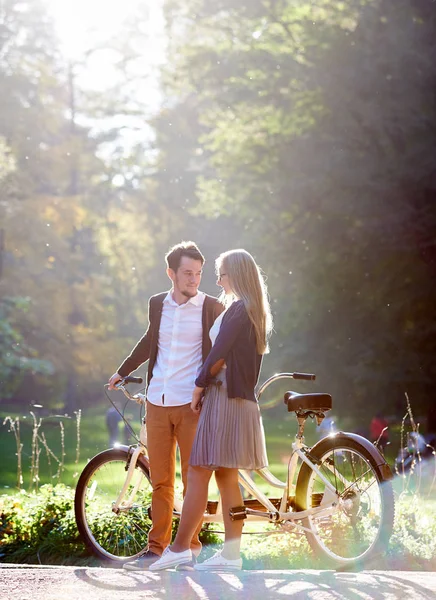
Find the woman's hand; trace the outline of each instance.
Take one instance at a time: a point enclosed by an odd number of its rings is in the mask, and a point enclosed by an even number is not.
[[[191,409],[192,409],[194,413],[200,413],[201,409],[203,396],[204,388],[203,388],[196,386],[194,389],[192,397],[191,405]]]

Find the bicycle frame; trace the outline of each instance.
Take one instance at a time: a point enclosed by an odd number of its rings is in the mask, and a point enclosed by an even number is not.
[[[394,494],[391,482],[392,474],[385,458],[371,442],[356,434],[343,432],[327,435],[310,448],[304,444],[304,428],[308,418],[316,419],[318,426],[332,406],[331,395],[323,393],[301,394],[287,390],[283,398],[288,411],[294,413],[298,422],[297,434],[291,448],[284,481],[279,480],[267,467],[254,471],[238,470],[240,487],[248,493],[240,506],[233,506],[224,515],[220,496],[209,499],[203,517],[204,523],[222,523],[228,519],[270,523],[269,527],[256,532],[251,526],[246,533],[272,535],[294,532],[304,533],[313,552],[334,568],[360,564],[384,550],[393,530],[395,509]],[[144,416],[138,443],[130,446],[124,445],[106,450],[94,456],[80,475],[76,488],[74,507],[79,532],[87,547],[100,558],[122,562],[142,555],[146,548],[152,516],[148,505],[152,491],[145,421]],[[266,381],[258,391],[258,398],[269,384],[278,379],[314,379],[314,375],[301,373],[279,373]],[[129,383],[142,383],[141,379],[128,376],[119,387],[129,399],[146,406],[145,394],[131,395],[124,387]],[[182,514],[183,502],[179,493],[175,499],[173,514],[176,518]]]
[[[337,510],[338,496],[336,489],[311,460],[307,455],[308,448],[303,442],[301,426],[295,440],[292,444],[285,483],[276,478],[267,467],[254,471],[259,476],[273,488],[283,490],[279,508],[258,488],[249,471],[239,469],[238,476],[239,482],[243,489],[262,505],[265,510],[259,510],[248,507],[244,509],[244,517],[249,521],[268,521],[272,523],[285,522],[291,522],[296,529],[308,530],[296,521],[303,520],[309,516],[321,513],[326,516]],[[324,483],[326,487],[331,493],[328,498],[324,497],[322,504],[304,511],[289,511],[289,500],[295,493],[295,480],[302,462],[306,463]],[[141,485],[144,474],[140,474],[133,488],[129,493],[128,498],[124,498],[131,483],[135,468],[140,457],[148,464],[148,457],[146,443],[146,428],[144,416],[140,436],[140,443],[135,447],[121,446],[130,452],[130,459],[125,482],[119,495],[112,507],[113,512],[128,511],[134,504],[134,499]],[[216,502],[216,510],[212,513],[205,513],[203,523],[223,523],[221,499]],[[274,380],[293,377],[292,373],[279,373],[268,379],[259,390],[258,397]],[[145,396],[141,394],[131,395],[124,386],[118,386],[128,398],[145,406]],[[175,496],[174,516],[180,516],[183,503],[182,498]],[[349,483],[342,478],[343,483]]]
[[[260,490],[248,471],[240,470],[238,474],[239,482],[243,488],[247,492],[264,507],[265,511],[249,508],[245,509],[247,521],[263,522],[268,521],[272,523],[283,521],[300,521],[308,516],[320,513],[327,515],[334,511],[337,504],[337,497],[336,490],[304,453],[299,446],[302,442],[293,442],[292,447],[292,453],[289,461],[287,481],[283,482],[275,477],[267,467],[254,472],[267,482],[271,487],[283,490],[279,509],[273,504],[265,493]],[[289,497],[295,489],[294,479],[297,472],[299,459],[308,464],[325,483],[332,494],[332,501],[310,509],[296,512],[287,510]],[[144,475],[139,472],[136,482],[126,499],[126,494],[132,480],[139,457],[143,454],[148,464],[148,458],[145,447],[138,446],[131,455],[125,482],[118,497],[112,506],[112,511],[116,513],[129,510],[134,504],[135,497],[141,485]],[[215,513],[204,513],[203,523],[223,523],[221,500],[218,499]],[[175,496],[174,503],[174,516],[180,516],[182,510],[183,502],[180,497]],[[296,528],[305,529],[299,523],[294,523]],[[128,451],[129,447],[123,446]]]

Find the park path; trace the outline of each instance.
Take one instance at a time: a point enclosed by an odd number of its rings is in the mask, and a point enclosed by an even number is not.
[[[0,600],[152,600],[170,598],[182,600],[276,600],[287,598],[302,600],[384,600],[403,599],[436,600],[436,573],[428,572],[382,571],[363,571],[359,573],[309,570],[271,571],[244,571],[237,573],[216,573],[167,571],[162,573],[140,572],[126,572],[121,570],[103,568],[19,565],[0,564]]]

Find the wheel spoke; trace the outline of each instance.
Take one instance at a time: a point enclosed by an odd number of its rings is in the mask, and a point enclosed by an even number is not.
[[[364,477],[370,473],[372,473],[372,469],[368,469],[367,471],[360,476],[355,479],[348,487],[343,490],[342,494],[343,494],[355,487],[356,487],[362,492],[366,491],[366,490],[377,482],[374,478],[365,490],[361,490],[358,488],[358,484]]]
[[[333,440],[331,444],[325,443],[314,455],[319,472],[323,474],[324,480],[307,465],[303,465],[297,485],[298,505],[302,511],[313,506],[332,505],[332,490],[326,485],[326,479],[336,489],[338,500],[336,509],[327,514],[317,513],[306,518],[306,524],[311,531],[307,536],[310,544],[315,551],[329,558],[331,562],[342,565],[364,559],[380,544],[381,537],[384,532],[390,534],[393,518],[393,505],[387,519],[386,515],[386,488],[382,487],[368,452],[358,443],[350,441],[344,444],[342,440]]]
[[[362,511],[361,517],[357,523],[356,516],[361,506],[361,493],[359,489],[359,484],[373,475],[371,468],[361,469],[363,458],[350,451],[339,450],[340,456],[337,450],[332,450],[334,469],[342,474],[341,481],[345,478],[350,484],[340,492],[340,503],[337,511],[327,521],[323,520],[323,525],[318,527],[318,532],[321,542],[329,553],[336,554],[345,558],[364,553],[370,546],[373,541],[371,524],[367,518],[367,511]],[[373,513],[377,521],[381,516],[379,512],[380,502],[376,495],[372,500]],[[314,475],[311,485],[319,487],[320,483]],[[336,487],[338,484],[338,478],[335,473]],[[370,485],[366,485],[368,490]]]
[[[91,463],[84,469],[89,471],[82,484],[78,483],[79,498],[76,491],[76,517],[81,534],[87,544],[98,556],[116,560],[123,560],[140,555],[147,545],[151,522],[145,507],[150,504],[151,496],[151,485],[147,474],[138,463],[130,486],[126,493],[126,498],[131,495],[137,481],[137,477],[141,477],[141,486],[132,501],[131,507],[116,514],[112,511],[112,507],[122,488],[126,477],[126,455],[115,451],[107,451],[107,458],[103,456],[97,457],[95,467]]]

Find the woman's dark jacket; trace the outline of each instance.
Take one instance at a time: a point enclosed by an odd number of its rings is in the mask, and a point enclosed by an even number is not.
[[[226,372],[227,393],[229,398],[242,398],[256,401],[254,390],[258,380],[262,360],[262,356],[257,352],[256,345],[255,331],[242,300],[238,300],[232,304],[224,315],[217,338],[195,382],[198,387],[206,388],[213,380],[218,367],[225,362],[227,367]]]

